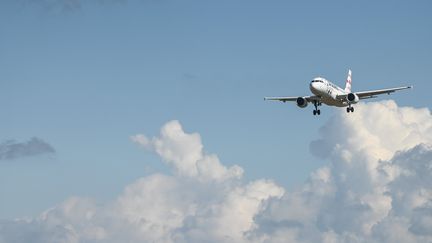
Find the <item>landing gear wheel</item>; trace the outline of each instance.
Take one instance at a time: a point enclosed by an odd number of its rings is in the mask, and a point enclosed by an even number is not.
[[[314,103],[315,110],[313,110],[313,114],[316,115],[320,115],[320,110],[318,108],[319,105],[320,107],[321,103],[319,103],[316,101],[312,102]]]
[[[349,108],[351,107],[347,107],[346,109],[347,113],[349,113],[351,109]]]
[[[351,112],[354,112],[354,107],[351,107],[350,111],[351,109]]]

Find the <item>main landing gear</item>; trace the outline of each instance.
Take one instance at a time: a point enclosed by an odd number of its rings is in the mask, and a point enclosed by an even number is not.
[[[352,112],[354,112],[354,106],[353,108],[350,104],[349,107],[346,108],[347,113]]]
[[[319,106],[322,104],[316,101],[313,102],[315,109],[314,111],[313,109],[313,115],[320,115],[320,109],[319,111],[318,106]]]

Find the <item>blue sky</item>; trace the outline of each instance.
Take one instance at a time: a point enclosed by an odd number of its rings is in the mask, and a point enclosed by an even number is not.
[[[310,155],[308,144],[318,136],[318,130],[337,109],[323,106],[321,117],[313,117],[310,106],[303,110],[294,105],[264,102],[262,97],[276,95],[308,95],[308,82],[319,74],[342,86],[349,67],[353,70],[353,90],[360,90],[391,87],[408,84],[414,85],[413,91],[399,93],[392,96],[400,106],[429,107],[431,85],[429,81],[432,50],[430,43],[432,32],[431,2],[427,1],[297,1],[108,1],[103,4],[85,2],[77,9],[63,9],[62,5],[49,6],[62,1],[7,1],[0,2],[0,102],[2,113],[0,140],[26,141],[35,136],[47,141],[56,150],[55,154],[28,157],[0,162],[0,218],[6,219],[35,215],[71,196],[93,197],[101,201],[113,198],[130,182],[149,173],[168,172],[158,157],[141,149],[130,141],[129,137],[138,133],[156,135],[163,124],[172,119],[179,120],[187,132],[200,132],[206,150],[217,154],[226,165],[238,164],[246,170],[246,179],[270,178],[287,188],[293,188],[302,183],[313,170],[327,162]]]

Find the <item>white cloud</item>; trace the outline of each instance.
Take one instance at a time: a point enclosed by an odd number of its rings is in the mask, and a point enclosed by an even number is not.
[[[400,108],[391,100],[377,103],[359,104],[356,108],[356,112],[350,115],[339,113],[320,129],[321,138],[311,143],[312,153],[330,160],[330,164],[314,173],[309,180],[299,190],[285,195],[281,200],[277,201],[260,216],[267,224],[273,225],[272,229],[260,232],[260,236],[274,240],[295,235],[297,241],[313,242],[327,240],[333,242],[385,242],[430,241],[431,228],[428,228],[432,214],[432,147],[432,118],[429,110],[404,107]],[[285,227],[283,222],[297,222],[302,226],[293,233],[292,227]],[[401,236],[396,238],[390,232],[394,230]],[[301,215],[297,212],[308,212]],[[275,230],[279,234],[272,234]]]
[[[307,182],[294,191],[288,192],[270,180],[262,179],[246,183],[241,179],[243,170],[238,166],[225,167],[216,156],[205,152],[199,134],[185,132],[178,121],[172,121],[163,126],[159,136],[152,138],[142,135],[132,136],[132,140],[145,148],[158,154],[173,170],[173,175],[156,174],[144,177],[126,187],[123,194],[113,201],[100,206],[90,199],[70,198],[60,205],[45,212],[35,219],[11,221],[0,223],[0,242],[253,242],[432,242],[432,118],[429,110],[397,106],[393,101],[356,105],[356,112],[351,114],[339,112],[322,127],[319,139],[311,143],[311,152],[330,161],[328,165],[313,172]]]
[[[114,201],[100,206],[90,199],[80,198],[71,198],[54,208],[48,210],[34,219],[0,223],[0,242],[191,242],[218,242],[222,241],[237,242],[243,241],[246,233],[257,227],[253,218],[265,208],[267,201],[272,198],[279,198],[285,193],[283,189],[270,180],[262,179],[246,183],[241,180],[243,169],[236,165],[229,167],[222,165],[216,155],[205,154],[199,133],[186,134],[178,121],[171,121],[164,125],[159,136],[150,139],[143,135],[136,135],[131,137],[134,142],[156,153],[173,169],[174,175],[154,174],[140,179],[126,187],[123,193]]]
[[[206,154],[204,153],[200,135],[196,133],[188,134],[184,132],[179,122],[175,120],[169,122],[162,127],[160,136],[149,139],[144,135],[140,134],[130,137],[133,141],[150,150],[155,152],[168,164],[174,168],[178,175],[183,176],[197,178],[204,181],[213,180],[221,181],[241,177],[243,173],[243,169],[236,165],[228,168],[221,164],[217,156],[212,154]]]

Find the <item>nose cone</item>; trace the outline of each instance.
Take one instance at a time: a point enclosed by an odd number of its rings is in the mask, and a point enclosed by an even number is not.
[[[318,82],[311,82],[310,85],[310,89],[312,92],[317,90],[318,88]]]

